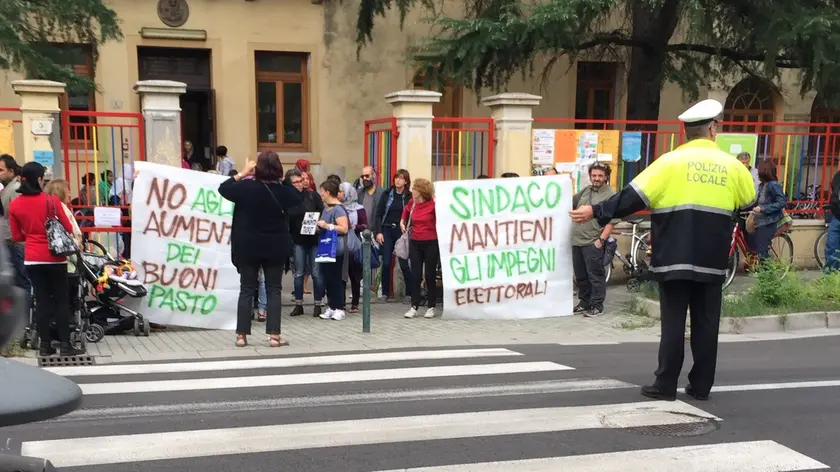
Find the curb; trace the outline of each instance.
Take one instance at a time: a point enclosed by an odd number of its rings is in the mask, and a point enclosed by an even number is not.
[[[833,311],[831,312],[809,312],[737,318],[727,317],[721,319],[720,333],[735,334],[745,334],[769,332],[787,332],[826,328],[840,328],[840,312]]]
[[[791,332],[796,331],[829,328],[840,329],[840,311],[830,311],[826,312],[808,312],[748,317],[721,317],[719,334],[748,334],[774,332]],[[660,302],[641,296],[637,298],[645,305],[650,316],[660,320]],[[690,320],[686,322],[690,327]]]

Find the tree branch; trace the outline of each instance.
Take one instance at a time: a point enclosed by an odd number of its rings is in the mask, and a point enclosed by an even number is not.
[[[780,56],[769,58],[766,54],[747,52],[729,48],[687,43],[667,44],[666,52],[690,52],[723,57],[738,62],[762,62],[772,58],[777,68],[793,69],[802,68],[795,58],[787,56]],[[638,47],[651,50],[657,49],[661,46],[654,41],[641,39],[633,39],[618,34],[598,35],[595,39],[576,45],[571,45],[565,48],[579,51],[609,45],[613,45],[629,47]]]

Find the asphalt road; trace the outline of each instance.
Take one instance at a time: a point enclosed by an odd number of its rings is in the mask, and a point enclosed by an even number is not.
[[[135,364],[54,369],[78,382],[86,393],[83,409],[53,421],[0,430],[0,451],[50,458],[61,471],[116,472],[248,471],[253,472],[304,471],[372,472],[405,470],[429,472],[670,471],[738,472],[840,469],[840,394],[840,344],[836,337],[721,344],[717,388],[707,403],[680,396],[677,402],[654,402],[638,395],[638,386],[652,380],[657,346],[649,344],[582,346],[539,345],[504,348],[453,347],[435,350],[391,351],[181,363]]]

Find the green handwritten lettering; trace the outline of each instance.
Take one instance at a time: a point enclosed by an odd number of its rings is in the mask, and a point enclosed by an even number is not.
[[[173,312],[177,312],[193,314],[207,315],[213,312],[217,305],[217,298],[214,294],[204,295],[197,294],[184,290],[179,290],[172,288],[168,288],[158,284],[152,284],[148,297],[148,307],[160,309],[167,308]]]
[[[192,245],[173,242],[169,242],[167,249],[167,257],[166,262],[176,261],[184,264],[195,265],[197,262],[200,255],[200,249]]]
[[[197,210],[209,214],[220,216],[232,216],[233,212],[233,203],[223,198],[217,191],[201,188],[198,193],[190,208],[192,210]]]
[[[496,279],[501,279],[552,272],[556,271],[556,264],[557,248],[525,248],[523,249],[509,250],[486,253],[450,256],[448,262],[451,272],[459,284]]]
[[[452,202],[449,206],[450,211],[461,220],[468,220],[478,217],[487,217],[497,215],[513,213],[528,213],[538,209],[545,209],[550,210],[558,207],[562,199],[562,188],[558,182],[552,180],[548,182],[540,181],[532,181],[527,184],[512,188],[501,185],[497,185],[489,188],[478,188],[468,189],[464,187],[455,187],[452,191]]]

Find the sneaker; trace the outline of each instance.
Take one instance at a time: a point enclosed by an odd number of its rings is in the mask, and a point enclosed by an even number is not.
[[[407,305],[411,305],[411,296],[405,296],[403,302],[403,304]]]
[[[590,310],[590,308],[582,303],[579,303],[574,309],[574,314],[581,314]]]
[[[315,307],[314,305],[313,317],[318,317],[321,315],[322,311],[322,304],[321,306],[320,302],[316,302]]]
[[[318,316],[322,319],[331,319],[335,313],[337,311],[332,309],[328,309],[323,313]]]
[[[332,320],[340,321],[345,319],[346,315],[344,310],[334,310],[334,311],[331,317]]]
[[[428,307],[424,315],[424,318],[429,319],[430,319],[435,317],[435,308],[433,307]]]
[[[593,308],[584,313],[584,317],[597,317],[603,314],[603,309],[599,308]]]
[[[413,318],[417,315],[417,311],[418,311],[416,307],[411,307],[404,315],[405,318]]]
[[[289,315],[293,317],[303,315],[304,313],[302,305],[295,305],[293,309]]]
[[[378,302],[383,303],[388,301],[388,297],[384,295],[380,296],[377,299]]]

